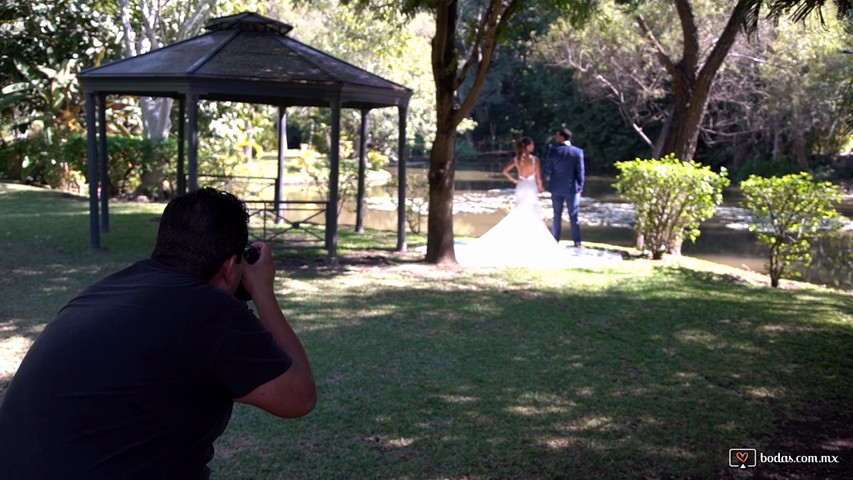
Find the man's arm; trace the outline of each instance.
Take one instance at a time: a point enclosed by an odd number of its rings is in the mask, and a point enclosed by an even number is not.
[[[243,284],[251,295],[259,317],[265,328],[271,332],[275,342],[292,358],[292,365],[288,370],[276,378],[257,387],[247,395],[234,400],[239,402],[254,405],[280,417],[293,418],[304,416],[313,410],[317,401],[317,391],[312,369],[307,353],[298,337],[289,324],[280,308],[274,292],[275,276],[275,264],[272,259],[270,245],[258,243],[254,245],[262,250],[260,258],[255,264],[246,267],[243,276]]]
[[[582,149],[578,148],[578,152],[579,156],[578,159],[576,176],[578,185],[578,189],[577,193],[581,193],[583,189],[585,182],[585,168],[584,153]]]
[[[555,150],[554,147],[551,147],[548,152],[542,165],[541,170],[541,176],[542,180],[549,179],[551,174],[552,170],[553,155]]]

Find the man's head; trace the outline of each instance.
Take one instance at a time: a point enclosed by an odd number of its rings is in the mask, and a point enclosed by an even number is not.
[[[557,140],[561,143],[572,140],[573,134],[571,130],[565,127],[561,127],[556,133]]]
[[[233,255],[237,255],[238,262],[248,239],[248,214],[244,203],[232,194],[211,188],[203,188],[175,198],[168,203],[161,218],[155,246],[151,258],[169,266],[175,267],[192,274],[204,281],[210,281],[225,261]]]

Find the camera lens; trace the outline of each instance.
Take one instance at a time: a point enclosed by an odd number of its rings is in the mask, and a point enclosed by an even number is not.
[[[260,251],[252,245],[247,245],[244,250],[243,255],[246,260],[248,264],[253,264],[259,259],[260,255]]]

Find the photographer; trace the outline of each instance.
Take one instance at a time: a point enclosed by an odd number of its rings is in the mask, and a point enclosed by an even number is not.
[[[163,212],[152,257],[136,263],[89,286],[60,310],[33,344],[12,381],[0,407],[0,479],[208,478],[214,440],[221,435],[229,422],[234,401],[254,405],[282,418],[306,416],[316,405],[316,389],[309,358],[280,309],[274,292],[275,268],[269,245],[257,243],[247,248],[249,217],[244,204],[233,195],[206,187],[171,200]],[[235,296],[241,284],[253,299],[257,314]],[[252,264],[243,255],[260,253]]]

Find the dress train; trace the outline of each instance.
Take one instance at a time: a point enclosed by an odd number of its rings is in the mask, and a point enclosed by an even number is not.
[[[515,205],[512,211],[486,233],[474,241],[463,243],[456,243],[455,248],[457,262],[463,266],[482,267],[502,266],[540,268],[584,268],[621,261],[620,255],[593,249],[566,248],[555,240],[550,230],[542,218],[538,205],[538,185],[535,175],[520,178],[515,191]]]

